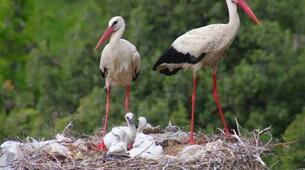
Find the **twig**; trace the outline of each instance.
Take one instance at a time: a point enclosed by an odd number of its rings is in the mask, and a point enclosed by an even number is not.
[[[141,152],[134,157],[132,158],[127,159],[125,162],[127,162],[133,159],[134,159],[138,158],[141,154],[148,150],[154,143],[153,141],[152,143]]]
[[[235,116],[235,121],[238,134],[239,136],[241,134],[240,129],[241,127],[236,117]]]
[[[66,126],[62,132],[62,134],[65,134],[66,130],[73,126],[72,122],[74,121],[70,121]]]

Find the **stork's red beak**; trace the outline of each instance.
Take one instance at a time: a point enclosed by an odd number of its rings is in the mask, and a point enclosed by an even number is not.
[[[245,12],[253,21],[255,23],[259,25],[261,24],[261,21],[259,20],[258,19],[253,12],[246,2],[246,0],[238,0],[238,3],[237,3]]]
[[[103,34],[96,46],[94,50],[95,50],[101,45],[110,37],[114,30],[112,27],[108,27],[104,33]]]

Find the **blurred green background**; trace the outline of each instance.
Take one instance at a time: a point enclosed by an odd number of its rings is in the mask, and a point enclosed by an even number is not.
[[[74,120],[74,129],[82,133],[91,134],[100,129],[101,114],[105,113],[105,100],[104,81],[99,74],[99,62],[101,50],[93,52],[94,47],[111,17],[118,15],[123,16],[127,25],[124,37],[136,45],[141,55],[142,64],[140,77],[132,86],[131,110],[138,115],[146,116],[153,125],[165,126],[169,120],[187,130],[189,124],[191,104],[192,79],[190,71],[185,71],[171,77],[165,77],[152,71],[152,65],[175,38],[190,29],[213,23],[228,23],[228,14],[225,0],[212,0],[208,1],[198,0],[131,0],[55,0],[51,1],[31,0],[0,0],[0,141],[31,136],[38,138],[51,137],[62,130],[69,121]],[[234,116],[244,128],[250,130],[271,126],[275,141],[289,144],[277,147],[265,159],[272,168],[293,169],[305,167],[305,12],[305,1],[283,0],[272,1],[260,0],[249,0],[248,3],[256,14],[263,22],[262,26],[255,26],[243,12],[239,11],[241,22],[240,31],[226,56],[219,65],[218,72],[219,90],[226,118],[233,129],[235,127]],[[205,69],[199,72],[200,79],[197,93],[196,124],[197,130],[201,129],[208,133],[218,133],[217,129],[222,127],[212,95],[212,74],[210,69]],[[124,123],[124,87],[114,87],[112,91],[110,126]]]

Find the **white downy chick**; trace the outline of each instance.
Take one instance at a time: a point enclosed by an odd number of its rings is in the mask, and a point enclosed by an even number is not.
[[[152,159],[158,159],[162,157],[163,155],[163,150],[162,146],[157,144],[153,137],[150,136],[143,133],[143,128],[145,128],[147,124],[147,121],[145,117],[139,117],[138,120],[139,121],[138,126],[137,132],[134,144],[133,145],[133,150],[132,148],[129,152],[131,158],[138,156],[143,158]]]
[[[115,152],[127,152],[127,145],[133,143],[136,135],[136,127],[134,121],[134,114],[129,112],[130,113],[126,113],[125,117],[127,124],[127,126],[123,126],[115,127],[108,133],[105,136],[103,140],[106,147],[110,150],[115,150]],[[119,151],[117,151],[121,148],[123,150]],[[123,149],[125,148],[124,146],[126,145],[126,150]]]
[[[127,153],[127,143],[125,142],[117,142],[119,143],[115,143],[110,146],[108,151],[107,154],[110,155],[108,154],[121,155],[126,155]]]

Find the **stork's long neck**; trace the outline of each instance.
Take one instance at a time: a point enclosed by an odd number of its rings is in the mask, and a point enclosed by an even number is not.
[[[134,140],[137,130],[136,126],[134,125],[136,124],[130,124],[127,120],[127,124],[130,130],[132,136],[131,136],[133,139]]]
[[[109,42],[110,46],[113,46],[119,41],[123,34],[125,29],[125,25],[123,26],[118,30],[112,34]]]
[[[132,126],[128,128],[130,128],[131,136],[130,136],[132,141],[134,141],[136,136],[137,130],[135,125]]]
[[[226,0],[227,5],[229,13],[229,20],[228,24],[227,24],[230,29],[231,30],[233,35],[235,36],[237,33],[239,29],[240,25],[240,21],[239,16],[237,10],[237,6],[236,4],[231,1],[233,0]]]
[[[143,123],[139,124],[139,126],[137,130],[137,133],[143,133],[143,130],[146,124],[141,124]]]

